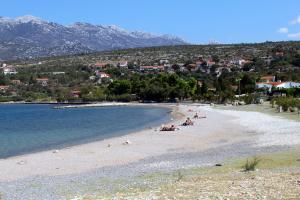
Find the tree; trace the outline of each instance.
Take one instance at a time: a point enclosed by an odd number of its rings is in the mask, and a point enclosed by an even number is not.
[[[251,77],[247,74],[245,74],[241,80],[240,82],[241,92],[244,93],[251,93],[255,91],[255,78]]]
[[[131,84],[129,80],[117,80],[115,81],[108,86],[108,91],[113,94],[116,95],[128,94],[131,93]]]

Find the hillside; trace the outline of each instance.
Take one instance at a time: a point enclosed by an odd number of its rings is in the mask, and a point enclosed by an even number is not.
[[[254,102],[258,97],[255,91],[262,92],[262,96],[271,95],[267,90],[256,90],[256,83],[260,82],[262,77],[269,75],[275,79],[278,85],[288,82],[296,86],[300,81],[300,42],[267,42],[258,44],[212,45],[193,45],[165,46],[108,51],[97,53],[50,57],[25,60],[19,60],[3,63],[0,77],[1,95],[0,101],[81,102],[110,101],[155,101],[159,102],[183,100],[198,100],[217,103],[232,102],[237,94],[250,94],[245,100],[247,104]],[[288,92],[290,96],[298,96],[299,88]],[[280,91],[286,93],[287,91]]]

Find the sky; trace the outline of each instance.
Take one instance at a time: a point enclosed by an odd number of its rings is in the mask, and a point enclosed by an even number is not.
[[[0,16],[10,17],[12,18],[25,15],[32,15],[50,21],[66,25],[76,22],[86,22],[94,24],[111,25],[116,25],[129,30],[145,31],[157,34],[169,34],[181,37],[189,43],[198,44],[205,44],[211,41],[216,41],[220,43],[239,43],[243,42],[248,43],[270,41],[295,40],[300,40],[300,0],[1,0],[0,5],[1,9]]]

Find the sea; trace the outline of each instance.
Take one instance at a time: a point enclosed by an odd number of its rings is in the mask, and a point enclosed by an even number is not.
[[[113,137],[120,136],[148,128],[152,128],[170,120],[170,109],[161,107],[143,106],[114,106],[86,108],[54,109],[54,105],[36,104],[5,104],[0,106],[0,158],[4,158],[41,151],[62,148],[109,138]]]

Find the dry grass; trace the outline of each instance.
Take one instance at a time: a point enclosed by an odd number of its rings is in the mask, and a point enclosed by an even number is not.
[[[249,171],[249,173],[245,173],[241,171],[241,167],[248,159],[242,159],[223,163],[223,167],[210,167],[184,170],[176,171],[173,175],[167,174],[154,174],[139,178],[149,181],[154,181],[165,176],[174,178],[165,184],[158,184],[153,187],[133,187],[123,191],[117,191],[110,194],[108,193],[89,194],[81,198],[86,200],[111,199],[122,199],[126,200],[141,199],[178,199],[182,200],[199,199],[245,199],[249,200],[264,199],[299,199],[300,195],[300,155],[298,150],[275,154],[263,155],[248,160],[249,169],[254,169],[258,166],[259,171]],[[263,163],[258,161],[263,159]]]
[[[264,171],[254,172],[249,173],[237,172],[233,172],[220,175],[206,175],[185,179],[152,189],[147,190],[131,189],[125,192],[119,192],[109,196],[103,196],[99,195],[93,196],[87,196],[83,199],[89,200],[104,199],[122,199],[126,200],[141,199],[180,199],[184,200],[197,199],[255,199],[297,199],[300,195],[300,173],[291,173],[273,172],[269,170]]]

